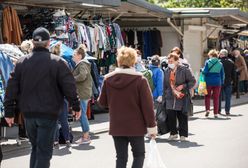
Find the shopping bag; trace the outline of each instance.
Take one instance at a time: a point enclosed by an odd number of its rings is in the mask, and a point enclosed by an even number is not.
[[[148,155],[146,159],[144,168],[166,168],[166,167],[163,162],[160,155],[158,150],[156,141],[153,139],[151,139],[149,144],[149,148]]]
[[[164,99],[162,102],[163,103],[158,103],[158,106],[156,112],[156,117],[158,132],[158,134],[163,135],[168,133],[169,132],[170,132],[167,119],[168,118],[167,113],[166,106],[165,108],[166,104],[164,103],[166,103]]]
[[[207,91],[207,87],[206,82],[204,78],[204,75],[201,73],[203,72],[201,72],[199,80],[198,93],[198,95],[204,96],[208,94]]]

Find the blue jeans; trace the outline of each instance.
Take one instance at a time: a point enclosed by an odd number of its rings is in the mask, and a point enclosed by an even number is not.
[[[61,127],[64,139],[67,141],[69,141],[70,140],[69,135],[70,137],[70,133],[68,121],[68,104],[66,100],[64,100],[64,105],[63,109],[60,114],[59,118],[59,122],[61,125]],[[55,137],[55,141],[57,141],[58,143],[59,139],[59,126],[57,123],[57,127]]]
[[[52,157],[53,151],[53,145],[55,132],[57,124],[56,120],[47,119],[27,118],[26,117],[25,121],[27,133],[32,146],[32,148],[30,160],[30,168],[49,168],[50,166],[50,161]]]
[[[219,107],[219,113],[221,110],[221,103],[222,97],[224,97],[225,103],[225,112],[228,113],[230,112],[231,105],[232,89],[232,85],[228,85],[226,86],[222,86],[222,90],[220,95],[220,99],[218,100],[220,100]]]
[[[88,119],[86,114],[87,110],[88,100],[80,100],[81,108],[82,110],[81,117],[80,121],[82,130],[84,133],[89,132],[89,124]]]

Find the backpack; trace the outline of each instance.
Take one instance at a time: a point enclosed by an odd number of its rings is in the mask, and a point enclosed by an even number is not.
[[[143,75],[148,81],[149,85],[151,89],[152,92],[154,90],[154,86],[152,76],[152,71],[150,70],[143,70],[145,71],[141,71],[141,72]]]

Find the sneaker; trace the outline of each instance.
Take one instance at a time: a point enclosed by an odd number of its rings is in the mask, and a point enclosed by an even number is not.
[[[66,141],[66,147],[69,148],[71,147],[71,145],[70,141]]]
[[[78,144],[90,144],[91,143],[91,139],[89,138],[82,138],[82,137],[75,142]]]
[[[230,112],[226,112],[226,115],[229,116],[230,114]]]
[[[186,141],[186,137],[184,136],[180,136],[180,141]]]
[[[60,147],[59,142],[54,142],[53,148],[55,149],[59,149]]]
[[[218,118],[218,114],[214,114],[214,118]]]
[[[170,135],[168,139],[170,141],[176,140],[178,137],[177,133],[176,135]]]
[[[208,117],[210,112],[208,110],[205,114],[205,117]]]

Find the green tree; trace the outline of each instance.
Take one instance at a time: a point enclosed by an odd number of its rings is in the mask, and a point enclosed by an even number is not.
[[[198,8],[205,7],[224,8],[228,8],[226,7],[232,8],[236,7],[239,8],[244,11],[248,11],[248,0],[147,0],[150,2],[158,5],[162,7],[171,8],[193,8],[200,7]]]

